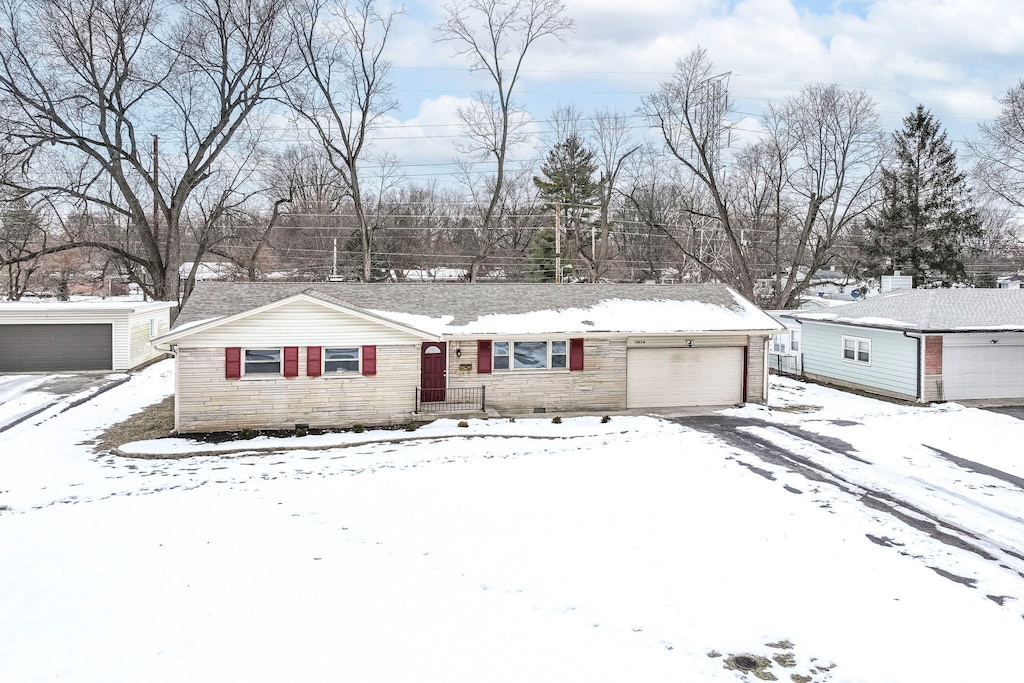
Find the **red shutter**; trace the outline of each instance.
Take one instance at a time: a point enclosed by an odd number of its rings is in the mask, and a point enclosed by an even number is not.
[[[478,374],[490,374],[492,370],[492,342],[489,340],[478,340]]]
[[[292,347],[286,346],[284,349],[284,360],[283,373],[285,377],[298,377],[298,347]]]
[[[229,347],[225,349],[225,375],[226,379],[238,379],[241,375],[241,347]]]
[[[362,347],[362,375],[376,375],[376,346],[372,345],[367,345]]]
[[[569,367],[570,371],[582,371],[584,368],[584,338],[574,338],[570,340],[570,350]]]
[[[307,347],[307,363],[306,372],[307,376],[314,377],[320,376],[322,368],[321,361],[321,347],[317,346]]]

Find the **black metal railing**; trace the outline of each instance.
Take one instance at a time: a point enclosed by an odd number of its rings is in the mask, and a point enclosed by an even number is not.
[[[486,407],[486,394],[484,385],[479,387],[464,387],[440,389],[416,388],[416,412],[440,413],[445,412],[465,412],[484,411]]]

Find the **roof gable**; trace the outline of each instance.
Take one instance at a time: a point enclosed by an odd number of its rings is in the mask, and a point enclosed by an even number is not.
[[[416,328],[337,301],[311,289],[269,302],[261,306],[243,310],[233,314],[197,320],[176,325],[171,331],[153,340],[156,343],[165,344],[176,343],[188,338],[193,338],[230,327],[249,320],[265,318],[275,312],[301,307],[303,304],[339,314],[423,340],[436,340],[439,336]]]

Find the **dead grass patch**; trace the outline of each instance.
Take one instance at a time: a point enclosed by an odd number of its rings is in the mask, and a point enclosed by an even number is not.
[[[174,396],[169,396],[159,403],[151,405],[142,411],[131,416],[125,420],[110,427],[97,437],[93,451],[109,453],[124,444],[136,441],[166,437],[170,435],[174,427]]]

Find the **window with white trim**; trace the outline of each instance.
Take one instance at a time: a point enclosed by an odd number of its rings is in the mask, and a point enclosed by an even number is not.
[[[866,364],[870,364],[871,348],[871,339],[842,336],[842,358],[847,361]]]
[[[568,340],[528,340],[526,341],[494,341],[492,348],[492,366],[494,371],[537,370],[568,370]]]
[[[243,366],[245,375],[265,374],[281,374],[282,370],[282,352],[280,348],[275,349],[246,349],[244,353]]]
[[[323,349],[323,368],[324,374],[347,373],[359,373],[361,353],[360,347],[328,347]]]

